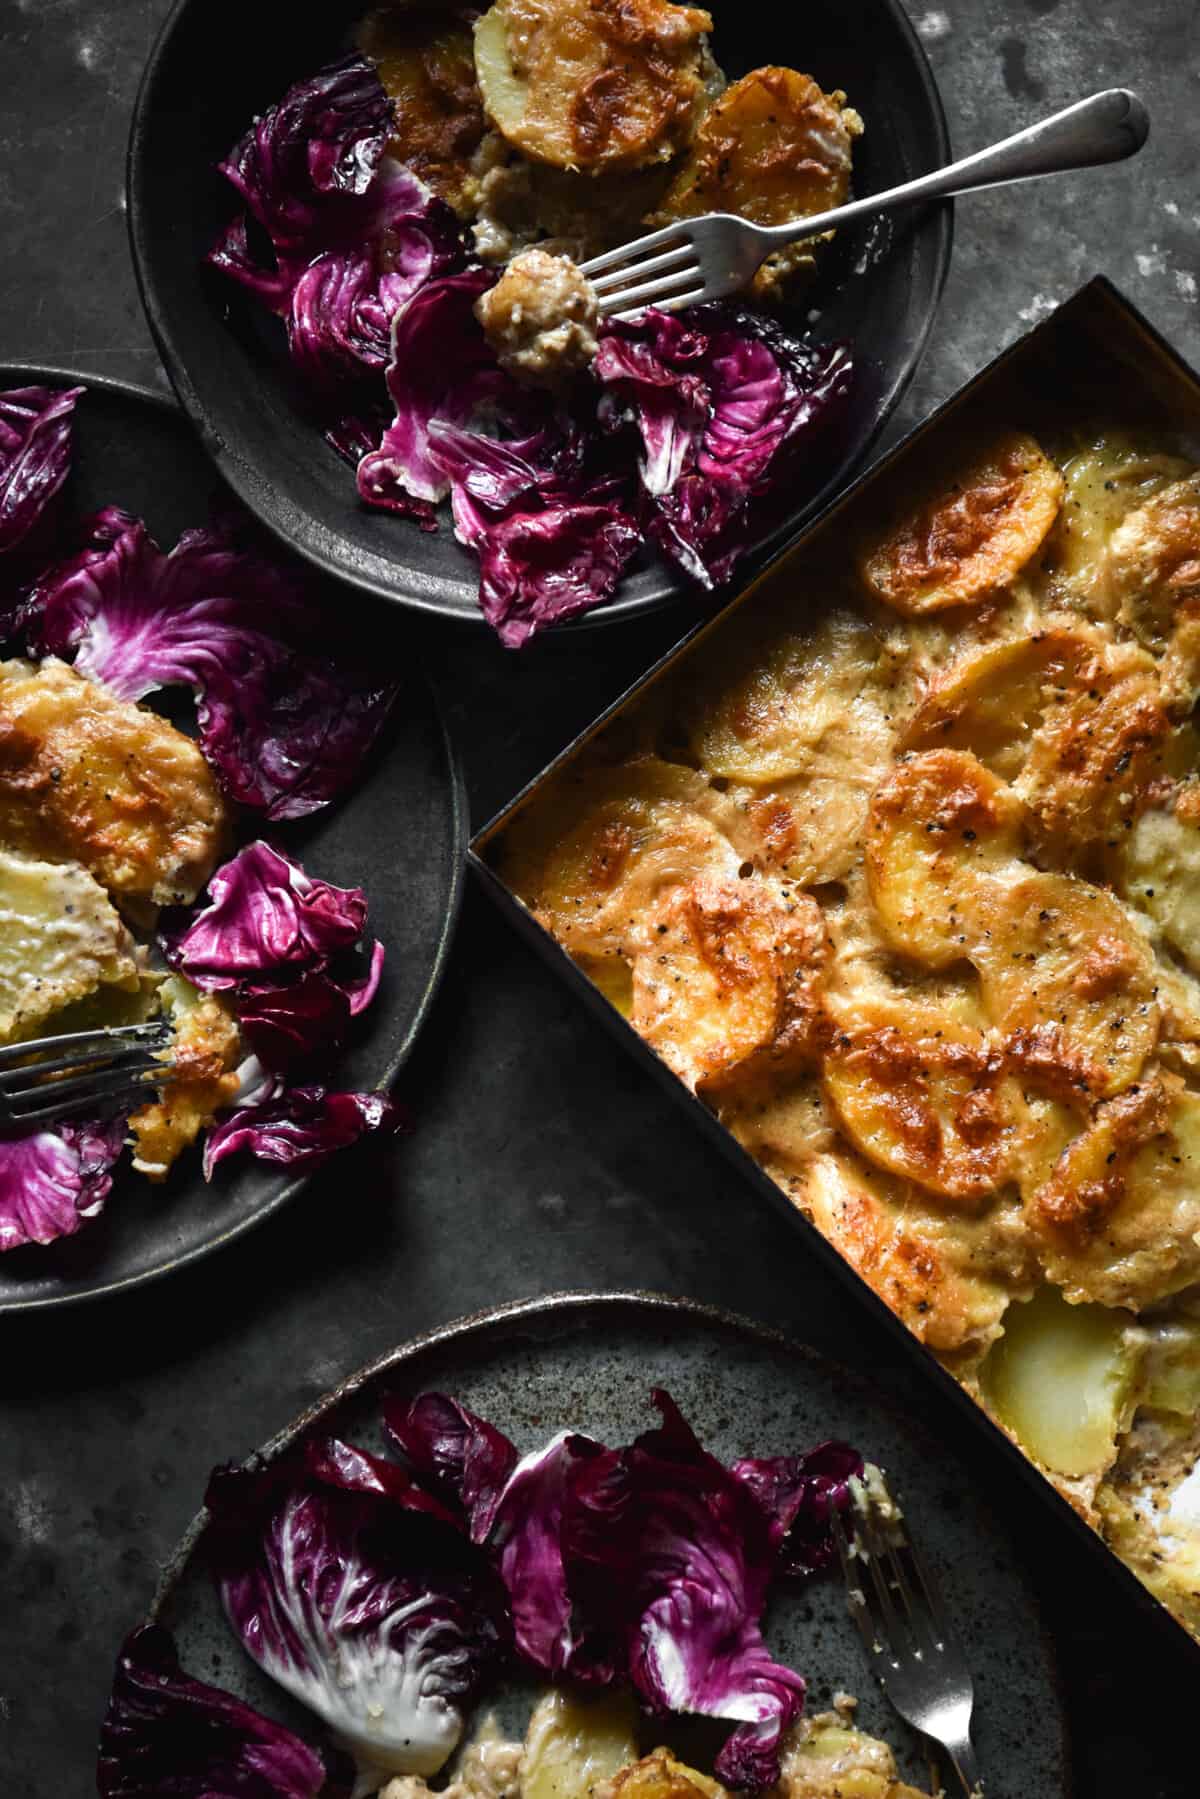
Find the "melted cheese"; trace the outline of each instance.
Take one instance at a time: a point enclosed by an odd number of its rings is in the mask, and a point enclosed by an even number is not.
[[[8,850],[0,850],[0,1041],[28,1035],[49,1016],[109,984],[137,990],[138,972],[132,940],[102,888],[84,869],[68,864],[51,864]]]

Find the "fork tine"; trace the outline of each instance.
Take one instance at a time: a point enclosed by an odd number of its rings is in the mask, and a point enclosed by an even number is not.
[[[169,1068],[155,1059],[133,1067],[86,1075],[74,1080],[57,1081],[40,1088],[34,1088],[15,1096],[6,1096],[6,1103],[12,1121],[18,1123],[40,1122],[86,1108],[90,1104],[110,1101],[115,1095],[148,1090],[168,1079]]]
[[[161,1053],[148,1046],[131,1045],[118,1048],[104,1055],[97,1053],[81,1055],[74,1053],[61,1056],[54,1060],[23,1065],[0,1073],[0,1095],[15,1098],[26,1092],[44,1092],[52,1090],[45,1084],[50,1077],[75,1069],[81,1074],[107,1072],[111,1070],[145,1068]],[[60,1084],[55,1083],[53,1090],[59,1090]]]
[[[659,296],[670,296],[677,305],[681,301],[681,286],[698,292],[697,283],[702,280],[699,265],[689,264],[671,274],[629,289],[624,289],[601,299],[601,312],[606,315],[614,313],[619,307],[621,314],[632,311],[638,311],[657,300]]]
[[[169,1041],[171,1030],[168,1023],[156,1020],[130,1026],[104,1027],[82,1032],[55,1035],[15,1042],[0,1048],[0,1071],[44,1053],[70,1050],[77,1051],[80,1062],[88,1062],[95,1049],[161,1043]]]
[[[684,244],[675,249],[628,266],[621,266],[594,279],[591,284],[596,292],[602,296],[612,294],[630,281],[656,274],[682,262],[695,261],[694,250],[690,244]]]
[[[882,1646],[879,1640],[863,1585],[861,1557],[856,1556],[847,1538],[841,1516],[835,1511],[832,1518],[832,1527],[847,1590],[847,1608],[862,1638],[869,1660],[873,1662],[880,1653]]]
[[[581,271],[589,280],[619,264],[638,260],[653,251],[663,249],[673,244],[688,245],[689,240],[685,229],[679,225],[672,225],[641,237],[595,257],[580,265]]]

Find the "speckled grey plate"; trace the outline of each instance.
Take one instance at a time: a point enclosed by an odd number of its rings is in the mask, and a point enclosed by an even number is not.
[[[976,1741],[989,1792],[1057,1799],[1069,1790],[1066,1743],[1054,1658],[1040,1621],[1037,1601],[1015,1547],[967,1479],[947,1444],[934,1442],[865,1381],[803,1347],[741,1319],[662,1295],[553,1295],[461,1321],[390,1352],[294,1421],[260,1452],[269,1460],[314,1426],[379,1449],[378,1404],[384,1390],[444,1389],[501,1426],[525,1452],[561,1428],[580,1428],[609,1441],[623,1441],[657,1420],[647,1399],[651,1386],[666,1386],[710,1449],[725,1459],[789,1451],[831,1436],[847,1438],[889,1471],[958,1619],[976,1679]],[[859,1695],[861,1722],[893,1743],[905,1773],[924,1789],[930,1765],[923,1743],[889,1709],[864,1666],[860,1643],[848,1616],[840,1576],[829,1575],[780,1593],[767,1621],[774,1652],[810,1678],[810,1710],[826,1705],[837,1688]],[[165,1572],[153,1613],[175,1631],[184,1666],[304,1730],[306,1715],[247,1660],[228,1631],[203,1565],[204,1512],[199,1513]],[[512,1684],[496,1695],[507,1728],[523,1729],[531,1689]]]
[[[357,621],[383,666],[396,671],[402,682],[401,700],[351,793],[312,817],[269,828],[262,833],[329,880],[366,889],[372,931],[385,945],[386,961],[379,995],[337,1063],[337,1084],[362,1089],[390,1086],[407,1058],[429,1011],[448,953],[461,893],[467,815],[459,770],[433,693],[413,653],[411,633],[395,612],[356,599]],[[307,1178],[240,1158],[220,1168],[210,1186],[202,1179],[198,1154],[187,1154],[164,1185],[156,1188],[121,1165],[104,1212],[75,1235],[45,1247],[29,1246],[0,1255],[0,1312],[58,1305],[130,1288],[197,1260],[277,1211],[301,1190]],[[0,365],[0,388],[44,384],[87,387],[75,413],[75,456],[60,502],[64,525],[112,501],[144,517],[159,543],[171,545],[183,529],[207,522],[213,504],[230,498],[177,408],[161,395],[124,383],[56,368]],[[346,604],[345,590],[328,581],[330,616]],[[238,824],[241,840],[256,834],[249,815]],[[336,653],[336,625],[330,632],[330,653]]]

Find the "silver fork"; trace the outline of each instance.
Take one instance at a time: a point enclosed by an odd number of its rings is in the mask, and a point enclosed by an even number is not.
[[[111,1112],[138,1101],[169,1076],[170,1058],[164,1055],[173,1033],[166,1020],[66,1034],[15,1043],[0,1049],[0,1127],[43,1125],[95,1111]]]
[[[1146,107],[1132,91],[1115,88],[1093,95],[988,148],[883,193],[869,195],[832,210],[769,228],[735,215],[715,213],[677,222],[582,263],[581,268],[599,294],[601,311],[607,315],[628,316],[651,304],[668,311],[723,297],[745,286],[771,251],[864,217],[979,189],[1120,160],[1140,150],[1149,133]]]
[[[974,1688],[965,1656],[948,1622],[946,1606],[931,1573],[908,1536],[900,1509],[888,1491],[881,1472],[873,1480],[851,1482],[853,1536],[848,1538],[841,1515],[833,1513],[833,1528],[847,1586],[849,1608],[864,1642],[869,1663],[892,1706],[909,1724],[944,1747],[968,1795],[981,1795],[983,1790],[970,1732]]]

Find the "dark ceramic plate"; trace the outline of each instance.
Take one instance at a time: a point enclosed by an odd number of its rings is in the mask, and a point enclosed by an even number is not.
[[[363,885],[369,898],[371,927],[388,951],[380,994],[336,1070],[340,1086],[370,1088],[390,1084],[405,1061],[432,1001],[449,946],[460,896],[466,817],[460,779],[433,694],[412,656],[401,619],[376,607],[382,656],[405,673],[406,686],[393,723],[353,792],[324,813],[268,832],[315,871],[341,885]],[[138,1284],[197,1258],[244,1232],[297,1194],[304,1181],[242,1159],[225,1165],[207,1186],[200,1175],[198,1155],[188,1153],[166,1184],[157,1188],[135,1175],[119,1172],[105,1210],[71,1239],[0,1255],[0,1311],[66,1303]],[[168,547],[185,527],[204,523],[221,486],[177,408],[145,389],[54,369],[0,366],[0,385],[6,388],[37,382],[89,388],[76,410],[75,465],[59,503],[67,514],[82,514],[111,501],[145,517],[154,536]]]
[[[785,1452],[833,1436],[849,1439],[888,1469],[953,1608],[976,1680],[975,1739],[989,1791],[1059,1796],[1068,1789],[1067,1754],[1055,1663],[1020,1555],[944,1443],[936,1443],[860,1377],[773,1332],[689,1302],[655,1295],[552,1295],[461,1321],[390,1352],[295,1420],[260,1451],[270,1459],[313,1426],[379,1449],[378,1404],[384,1390],[443,1389],[494,1421],[526,1452],[562,1428],[582,1429],[607,1441],[624,1441],[656,1420],[647,1396],[655,1384],[670,1390],[708,1447],[722,1457]],[[924,1744],[887,1706],[868,1673],[839,1576],[829,1575],[779,1595],[767,1622],[774,1651],[810,1678],[809,1710],[825,1707],[839,1688],[857,1694],[864,1727],[890,1740],[907,1775],[925,1792],[930,1767]],[[176,1633],[183,1665],[304,1731],[307,1717],[245,1657],[229,1632],[204,1567],[201,1511],[167,1568],[153,1612]],[[515,1732],[523,1729],[532,1688],[512,1684],[498,1694],[501,1719]]]
[[[179,0],[151,56],[134,111],[128,164],[128,213],[132,248],[146,313],[179,398],[225,478],[263,521],[324,570],[396,603],[458,618],[479,620],[475,561],[455,543],[446,524],[436,535],[356,503],[352,472],[313,428],[290,376],[281,329],[201,261],[233,209],[233,194],[214,166],[258,114],[292,82],[332,59],[371,0],[299,6],[287,0]],[[718,16],[713,41],[720,62],[733,76],[764,62],[793,63],[830,88],[844,87],[868,127],[856,151],[856,189],[863,194],[896,185],[949,159],[942,106],[922,49],[899,0],[814,0],[792,13],[766,0],[748,0]],[[933,320],[951,252],[949,205],[847,230],[831,249],[818,284],[804,295],[803,310],[820,312],[813,329],[822,339],[848,339],[858,352],[859,374],[843,440],[818,490],[797,494],[791,516],[758,545],[758,553],[778,546],[865,455],[915,370]],[[615,600],[577,622],[610,623],[694,590],[663,563],[648,561],[628,576]]]

